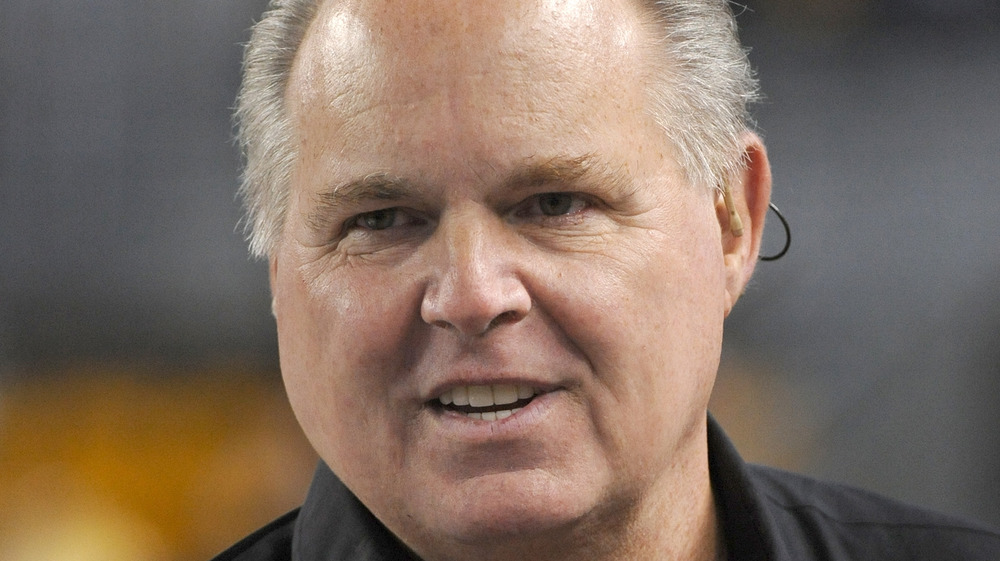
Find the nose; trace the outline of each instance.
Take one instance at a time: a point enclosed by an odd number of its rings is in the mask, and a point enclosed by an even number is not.
[[[531,309],[531,297],[521,278],[515,254],[509,243],[510,233],[505,231],[502,220],[495,216],[475,216],[473,212],[464,215],[445,218],[439,223],[428,282],[421,305],[421,317],[427,324],[454,330],[467,337],[479,337],[501,325],[515,323],[524,318]]]

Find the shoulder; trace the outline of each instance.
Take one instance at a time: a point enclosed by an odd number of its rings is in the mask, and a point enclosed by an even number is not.
[[[941,559],[984,560],[1000,560],[1000,532],[983,525],[912,506],[869,492],[847,486],[823,482],[811,478],[761,466],[748,466],[748,474],[764,507],[772,517],[781,540],[790,552],[816,552],[823,559],[937,560]]]
[[[291,546],[295,523],[299,513],[299,509],[295,509],[265,526],[243,539],[215,557],[212,561],[291,561]]]

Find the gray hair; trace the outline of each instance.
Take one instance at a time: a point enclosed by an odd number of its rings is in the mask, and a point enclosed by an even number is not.
[[[651,114],[678,151],[681,166],[690,183],[721,189],[743,169],[741,136],[748,126],[747,104],[757,97],[757,85],[745,53],[738,40],[736,24],[727,0],[638,0],[645,11],[663,59],[651,86]],[[246,212],[245,225],[252,253],[256,258],[269,256],[280,237],[287,211],[291,172],[297,155],[285,95],[295,57],[307,31],[323,0],[271,0],[268,10],[255,26],[244,56],[243,77],[235,111],[238,139],[245,163],[240,191]]]

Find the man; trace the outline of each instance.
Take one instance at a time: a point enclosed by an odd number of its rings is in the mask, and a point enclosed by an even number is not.
[[[233,560],[445,559],[731,560],[754,559],[1000,559],[1000,534],[854,492],[743,464],[706,412],[721,349],[723,323],[753,272],[771,189],[765,147],[745,125],[745,106],[755,87],[725,2],[713,0],[499,0],[341,1],[278,1],[255,30],[248,52],[238,114],[247,161],[245,187],[254,253],[268,257],[283,376],[296,417],[323,461],[304,505],[218,557]]]

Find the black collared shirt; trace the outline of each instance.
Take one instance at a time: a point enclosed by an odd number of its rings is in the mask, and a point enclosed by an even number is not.
[[[1000,532],[987,527],[906,505],[865,491],[822,482],[770,468],[745,464],[714,419],[708,418],[709,459],[712,484],[725,538],[727,561],[1000,561]],[[420,561],[355,498],[324,463],[320,463],[304,505],[249,536],[215,558],[214,561]]]

